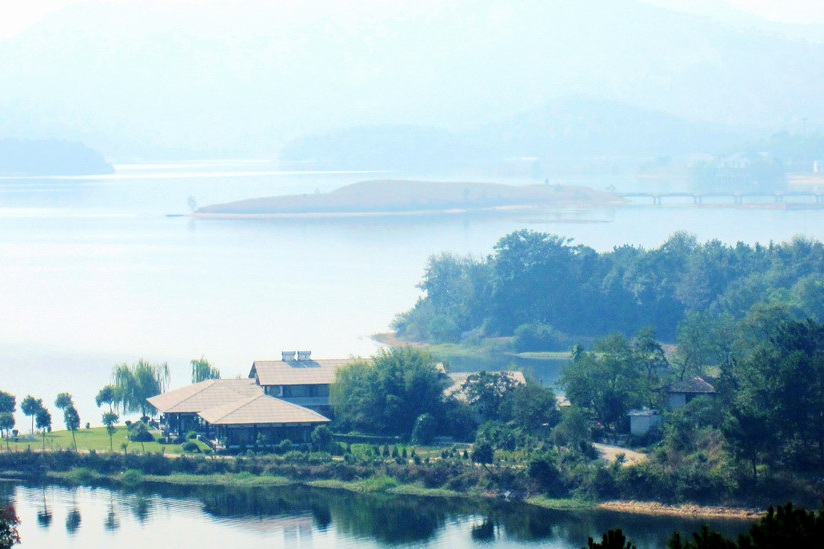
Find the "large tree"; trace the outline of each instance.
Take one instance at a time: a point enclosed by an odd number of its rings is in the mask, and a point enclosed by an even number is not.
[[[153,409],[149,404],[146,399],[164,392],[169,382],[170,374],[167,363],[154,364],[141,358],[137,364],[131,365],[124,363],[115,366],[113,370],[113,385],[117,388],[119,401],[124,414],[139,412],[144,418]]]
[[[506,395],[516,387],[519,383],[511,372],[491,372],[481,371],[469,375],[461,387],[460,391],[468,403],[480,417],[482,421],[498,420],[500,415],[500,408]]]
[[[565,388],[566,396],[573,405],[590,411],[599,423],[609,430],[614,431],[624,422],[628,411],[647,403],[648,397],[646,390],[648,371],[644,362],[629,340],[618,333],[604,339],[595,341],[593,352],[580,351],[573,354],[573,360],[562,372],[561,385]]]
[[[397,347],[381,351],[369,361],[359,361],[339,369],[332,387],[331,399],[338,419],[353,428],[380,434],[409,435],[412,431],[416,420],[421,414],[429,413],[438,418],[443,418],[444,402],[443,390],[446,383],[434,360],[428,352],[410,347]]]

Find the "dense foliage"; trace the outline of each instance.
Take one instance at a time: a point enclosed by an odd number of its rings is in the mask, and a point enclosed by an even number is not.
[[[384,434],[411,434],[418,416],[427,413],[443,420],[445,409],[445,402],[443,394],[446,384],[432,357],[428,353],[408,347],[400,347],[381,351],[369,361],[361,361],[345,366],[337,371],[330,398],[337,416],[348,427],[371,433]]]
[[[446,254],[430,257],[420,287],[425,294],[410,311],[398,315],[393,326],[401,337],[432,342],[455,342],[475,334],[519,336],[521,350],[568,350],[570,341],[605,336],[616,331],[628,335],[653,325],[658,335],[669,342],[675,339],[681,322],[695,314],[711,319],[729,317],[740,320],[755,304],[786,303],[795,319],[824,320],[824,244],[799,237],[787,243],[750,246],[740,242],[730,247],[716,240],[700,244],[688,233],[676,233],[658,248],[648,250],[627,245],[602,253],[559,236],[521,229],[500,239],[487,259],[475,259]]]

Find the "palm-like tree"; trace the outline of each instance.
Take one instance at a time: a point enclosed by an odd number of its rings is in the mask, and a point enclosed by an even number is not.
[[[43,442],[43,448],[45,451],[45,444],[46,432],[51,429],[52,420],[50,412],[44,407],[41,407],[37,412],[35,416],[36,423],[36,427],[42,430]]]
[[[25,415],[31,417],[31,429],[32,437],[34,434],[34,425],[35,417],[39,409],[43,408],[43,403],[42,399],[38,399],[28,394],[21,403],[21,409]]]
[[[73,404],[68,406],[64,410],[64,422],[67,429],[71,432],[75,451],[77,451],[75,432],[80,427],[80,417]]]
[[[104,413],[102,417],[102,421],[106,428],[110,439],[110,451],[114,452],[113,451],[113,436],[116,431],[115,425],[120,417],[113,411],[109,411]]]

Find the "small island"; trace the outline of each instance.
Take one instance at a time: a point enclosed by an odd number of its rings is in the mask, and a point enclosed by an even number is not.
[[[494,183],[444,182],[400,180],[374,180],[351,184],[327,193],[322,193],[265,197],[207,206],[197,209],[193,215],[200,217],[292,217],[315,216],[365,216],[453,214],[471,212],[513,212],[552,208],[590,208],[619,205],[624,201],[616,194],[579,186],[540,184],[521,186]]]

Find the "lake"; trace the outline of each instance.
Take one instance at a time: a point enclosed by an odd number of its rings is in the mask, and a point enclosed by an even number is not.
[[[485,256],[505,233],[524,228],[560,234],[601,251],[626,243],[655,248],[677,230],[692,231],[700,241],[716,238],[728,243],[781,241],[800,235],[824,240],[824,210],[721,209],[686,206],[641,206],[607,210],[568,210],[521,216],[470,215],[347,219],[221,220],[166,216],[188,212],[189,196],[202,205],[267,195],[323,192],[364,179],[403,177],[399,174],[369,173],[282,172],[265,162],[206,162],[198,163],[117,166],[116,174],[90,178],[0,179],[0,309],[4,319],[0,337],[0,387],[21,399],[30,392],[50,405],[59,391],[73,392],[83,423],[99,424],[100,414],[92,398],[109,380],[113,365],[142,358],[170,363],[173,388],[190,382],[190,360],[204,356],[220,369],[224,377],[246,376],[254,360],[278,358],[281,350],[308,349],[318,358],[370,356],[378,347],[369,336],[388,330],[395,314],[411,307],[420,294],[417,285],[430,255],[445,252]],[[17,427],[25,431],[30,421],[18,411]],[[61,418],[55,416],[55,427],[62,428]]]
[[[609,528],[621,527],[640,549],[663,547],[674,529],[689,533],[700,528],[702,520],[649,517],[596,511],[578,512],[551,511],[515,503],[352,494],[345,492],[294,487],[283,488],[159,487],[129,491],[82,487],[40,486],[0,481],[0,503],[14,503],[21,521],[22,547],[174,547],[202,549],[236,547],[345,547],[372,548],[395,547],[446,547],[453,549],[476,547],[543,547],[561,549],[585,547],[588,536],[598,537]],[[747,521],[715,521],[709,521],[709,526],[733,537],[750,527]]]

